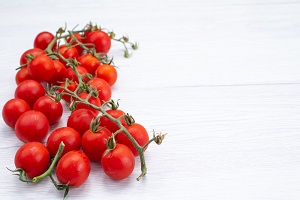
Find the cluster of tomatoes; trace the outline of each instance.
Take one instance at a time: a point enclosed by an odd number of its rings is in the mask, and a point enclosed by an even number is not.
[[[17,72],[15,78],[17,85],[14,98],[7,101],[2,110],[2,115],[5,123],[13,129],[17,138],[24,143],[16,152],[14,161],[21,180],[27,182],[40,176],[49,176],[53,179],[50,167],[54,167],[59,184],[64,184],[68,186],[81,186],[87,179],[91,171],[90,162],[97,162],[109,177],[119,180],[128,177],[132,172],[135,166],[135,156],[139,156],[140,150],[144,151],[149,141],[149,137],[145,128],[123,112],[111,99],[112,87],[117,80],[117,72],[114,66],[109,62],[105,63],[103,60],[110,49],[114,34],[93,27],[88,26],[79,31],[57,32],[55,36],[49,32],[41,32],[35,37],[33,47],[23,53],[20,59],[20,68]],[[66,126],[56,128],[50,133],[50,126],[58,123],[63,113],[63,105],[64,100],[71,110]],[[55,161],[59,161],[55,164],[50,163]],[[137,149],[137,143],[141,149]],[[124,129],[129,135],[124,133]],[[107,144],[112,141],[112,145]]]

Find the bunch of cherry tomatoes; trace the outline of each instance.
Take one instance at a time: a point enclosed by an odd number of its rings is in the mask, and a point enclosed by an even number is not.
[[[2,110],[2,115],[6,124],[13,129],[17,138],[24,143],[16,152],[14,161],[16,169],[11,171],[18,174],[21,181],[26,182],[37,182],[46,177],[50,178],[58,190],[65,190],[66,197],[70,186],[81,186],[87,179],[91,171],[90,162],[97,162],[108,176],[117,180],[127,178],[135,168],[135,156],[140,156],[142,173],[138,180],[146,174],[144,152],[152,141],[160,144],[165,135],[155,134],[150,140],[146,129],[140,124],[136,123],[132,117],[118,108],[118,103],[111,100],[112,86],[117,82],[117,71],[112,62],[107,55],[113,41],[121,42],[125,48],[125,56],[129,57],[128,45],[137,50],[137,44],[131,43],[127,37],[115,38],[115,34],[88,23],[82,30],[70,31],[60,28],[55,35],[49,32],[41,32],[34,39],[33,46],[22,54],[20,60],[20,67],[16,73],[15,80],[17,85],[14,98],[7,101]],[[63,100],[71,111],[65,126],[56,128],[49,134],[50,127],[58,122],[62,116],[64,108]],[[58,181],[53,177],[54,171]]]

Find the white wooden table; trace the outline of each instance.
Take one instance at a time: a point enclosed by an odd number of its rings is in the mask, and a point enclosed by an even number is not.
[[[35,34],[45,30],[54,32],[66,22],[69,28],[80,27],[91,21],[113,30],[120,36],[127,33],[133,41],[140,42],[140,49],[129,59],[123,58],[122,45],[114,43],[111,52],[118,67],[119,76],[118,83],[113,88],[113,99],[120,99],[121,108],[133,115],[138,122],[144,125],[151,135],[153,130],[169,133],[161,146],[151,145],[146,152],[148,174],[139,182],[134,179],[140,174],[139,163],[131,176],[124,181],[114,181],[105,176],[100,167],[94,163],[90,177],[82,187],[71,189],[68,199],[192,199],[215,200],[300,200],[300,40],[300,0],[192,0],[112,1],[61,1],[51,0],[42,1],[0,0],[0,39],[1,109],[7,100],[13,97],[16,86],[14,79],[20,56],[24,51],[32,47]],[[37,184],[28,184],[20,182],[17,177],[12,175],[5,167],[14,168],[14,155],[21,143],[15,136],[13,130],[7,127],[1,118],[0,151],[0,199],[62,199],[62,192],[55,189],[48,178]],[[57,126],[65,126],[68,112]]]

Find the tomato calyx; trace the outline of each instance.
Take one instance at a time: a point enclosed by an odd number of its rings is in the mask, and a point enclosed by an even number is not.
[[[130,114],[126,113],[128,114],[124,115],[124,119],[127,125],[130,126],[134,124],[135,122],[135,120]]]

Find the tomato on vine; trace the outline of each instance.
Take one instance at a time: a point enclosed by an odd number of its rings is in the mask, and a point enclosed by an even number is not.
[[[30,55],[34,57],[40,55],[40,54],[44,54],[47,53],[43,50],[39,48],[32,48],[34,49],[29,49],[24,52],[21,56],[20,60],[20,64],[21,66],[26,64],[28,63],[28,59],[27,56]]]
[[[47,56],[43,54],[42,54],[33,58],[29,63],[27,67],[29,75],[35,80],[39,81],[40,82],[46,82],[50,80],[55,74],[56,71],[53,63],[52,59]]]
[[[90,85],[98,92],[98,97],[100,101],[101,102],[105,102],[110,100],[111,99],[112,91],[110,85],[103,79],[97,78],[93,78],[86,83]]]
[[[26,80],[32,79],[28,72],[28,71],[27,67],[22,67],[22,68],[18,70],[15,76],[15,81],[17,85],[18,85],[22,82]]]
[[[62,56],[66,59],[72,58],[74,59],[78,59],[79,55],[79,54],[76,48],[74,47],[69,47],[65,45],[63,45],[59,47],[59,54]],[[60,61],[65,64],[67,63],[63,60],[63,59],[59,57]]]
[[[68,68],[65,72],[64,77],[64,79],[72,80],[73,81],[79,83],[79,80],[76,74],[72,68]],[[82,80],[85,82],[87,82],[89,79],[87,75],[88,75],[88,71],[83,67],[81,66],[77,66],[75,67],[77,71],[81,76],[82,74]]]
[[[65,88],[73,92],[75,91],[77,87],[77,83],[73,81],[68,81],[67,85],[66,82],[60,84],[60,86],[57,91],[58,94],[61,94],[62,99],[68,103],[70,103],[72,98],[69,94],[67,94],[64,88]]]
[[[64,64],[57,60],[53,60],[54,67],[55,69],[55,73],[53,77],[47,82],[54,85],[58,85],[62,82],[63,82],[66,70],[66,68]]]
[[[95,77],[103,79],[111,86],[112,86],[116,83],[117,79],[117,71],[114,66],[107,64],[103,64],[98,67],[95,72]]]
[[[108,129],[113,133],[120,129],[119,128],[118,125],[111,120],[105,116],[101,116],[99,120],[101,120],[100,121],[101,126],[105,126]],[[123,126],[126,127],[127,125],[125,121],[123,116],[125,115],[124,111],[121,110],[116,108],[114,108],[106,110],[107,114],[108,114],[114,118],[115,119],[121,118],[120,119],[120,120]]]
[[[111,39],[109,35],[105,32],[101,30],[95,30],[97,31],[93,31],[88,34],[87,34],[85,42],[88,43],[90,43],[94,45],[96,52],[106,54],[108,53],[111,47]]]
[[[84,49],[80,46],[72,36],[71,36],[67,38],[67,43],[68,41],[69,45],[74,46],[78,52],[79,55],[81,55]],[[84,37],[79,33],[74,33],[73,36],[81,43],[83,43],[84,39]]]
[[[35,37],[34,42],[34,48],[38,48],[40,49],[45,50],[53,39],[54,39],[54,35],[52,33],[45,31],[40,33]],[[56,47],[56,42],[53,47],[54,50]]]
[[[78,61],[82,67],[84,67],[88,72],[89,73],[93,75],[95,74],[96,69],[100,66],[100,62],[98,58],[97,58],[91,54],[84,54],[78,58]]]
[[[86,100],[91,104],[95,106],[100,107],[101,105],[100,99],[96,97],[92,96],[90,96],[87,92],[83,92],[79,94],[78,97],[84,100]],[[90,110],[96,114],[97,115],[99,114],[99,110],[96,109],[91,107],[91,106],[85,104],[81,102],[77,103],[77,104],[75,108],[76,110],[79,109],[86,109]]]

